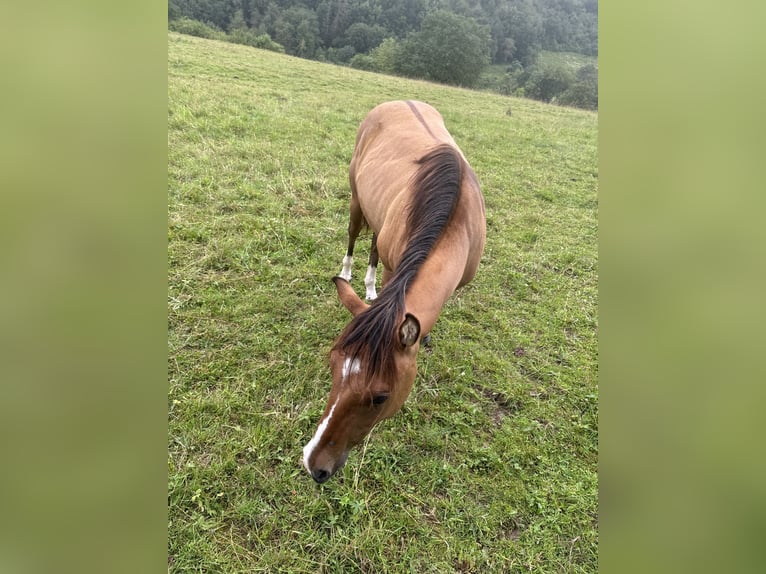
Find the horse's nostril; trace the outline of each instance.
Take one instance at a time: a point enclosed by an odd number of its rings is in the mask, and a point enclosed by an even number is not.
[[[320,484],[326,482],[330,478],[331,474],[329,471],[321,469],[311,472],[312,477],[316,482]]]

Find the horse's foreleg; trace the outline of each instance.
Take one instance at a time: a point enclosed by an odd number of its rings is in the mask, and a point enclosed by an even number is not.
[[[373,234],[370,252],[368,269],[365,277],[366,299],[371,301],[377,298],[376,287],[375,285],[376,281],[376,271],[379,258],[377,246],[377,234]]]
[[[350,215],[348,229],[348,243],[347,252],[343,260],[342,269],[339,275],[345,280],[350,281],[351,277],[351,272],[353,261],[353,255],[355,242],[362,227],[364,222],[363,214],[354,193],[352,197],[350,208]]]

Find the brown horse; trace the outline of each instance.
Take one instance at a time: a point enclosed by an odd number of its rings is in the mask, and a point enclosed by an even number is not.
[[[345,462],[352,447],[360,443],[376,423],[397,413],[412,389],[417,370],[416,359],[422,336],[429,334],[445,302],[457,288],[469,282],[476,273],[485,243],[484,201],[475,174],[448,131],[439,112],[423,102],[397,101],[379,105],[366,116],[359,128],[350,167],[351,196],[348,247],[340,275],[334,278],[339,298],[354,317],[333,345],[330,355],[332,386],[328,402],[314,435],[303,451],[303,463],[318,484],[327,481]],[[370,306],[361,300],[349,284],[355,240],[365,222],[374,232],[365,284]],[[384,266],[380,296],[374,291],[378,258]]]

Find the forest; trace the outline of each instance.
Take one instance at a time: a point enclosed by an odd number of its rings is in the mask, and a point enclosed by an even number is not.
[[[178,32],[250,45],[300,57],[384,73],[424,79],[447,84],[488,89],[502,93],[588,109],[597,109],[597,67],[594,63],[598,54],[598,0],[168,0],[169,29]],[[574,69],[555,58],[545,58],[541,55],[566,52],[591,57]]]

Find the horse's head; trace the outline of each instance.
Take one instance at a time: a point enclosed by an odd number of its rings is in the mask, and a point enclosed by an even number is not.
[[[330,355],[332,386],[328,402],[314,435],[303,451],[303,463],[316,482],[323,483],[344,465],[351,449],[361,443],[378,422],[392,416],[400,410],[412,388],[416,373],[416,356],[419,345],[420,323],[412,314],[405,314],[398,322],[397,328],[378,341],[377,345],[386,345],[390,358],[390,368],[371,373],[368,367],[369,353],[363,351],[356,356],[350,356],[336,345]],[[341,278],[334,278],[340,299],[351,313],[356,316],[367,311],[368,307],[355,293],[349,284]]]

